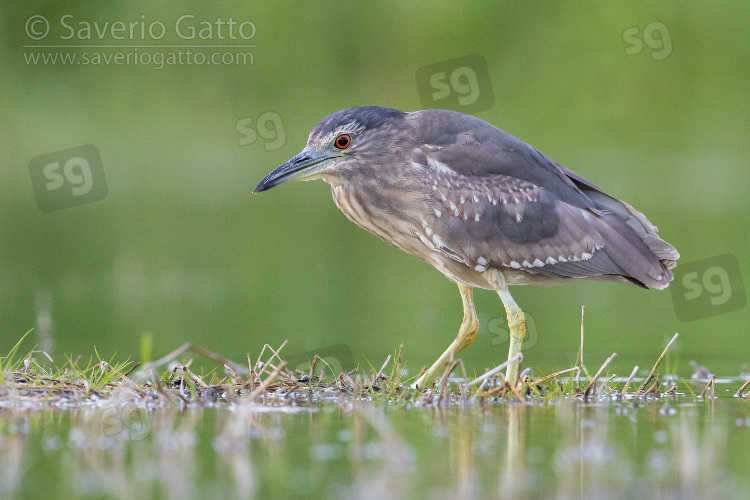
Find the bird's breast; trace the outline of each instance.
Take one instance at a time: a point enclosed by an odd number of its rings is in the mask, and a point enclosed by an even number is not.
[[[415,235],[421,228],[415,208],[419,205],[418,191],[405,186],[397,186],[364,181],[356,183],[343,183],[331,182],[333,199],[339,209],[354,223],[379,238],[416,257],[423,259],[422,244]]]

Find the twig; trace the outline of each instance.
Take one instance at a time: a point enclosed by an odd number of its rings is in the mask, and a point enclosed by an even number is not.
[[[679,335],[679,333],[675,333],[673,337],[669,342],[657,360],[649,375],[643,382],[639,388],[637,392],[642,392],[647,385],[652,379],[656,370],[669,349]]]
[[[616,355],[614,352],[602,365],[596,373],[586,388],[584,392],[584,398],[588,398],[588,396],[595,384],[600,375],[609,364]]]

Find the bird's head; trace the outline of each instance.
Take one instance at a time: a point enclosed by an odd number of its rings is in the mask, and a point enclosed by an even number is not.
[[[398,142],[398,136],[396,132],[407,113],[389,108],[370,106],[345,109],[332,114],[320,121],[313,129],[303,150],[267,175],[252,192],[259,193],[291,180],[313,180],[354,168],[366,161],[368,156],[391,150],[392,145],[387,142]]]

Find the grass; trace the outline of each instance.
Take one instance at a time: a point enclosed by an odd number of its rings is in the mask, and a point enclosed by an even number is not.
[[[722,398],[713,383],[667,377],[668,343],[646,378],[610,376],[608,366],[614,355],[595,370],[583,370],[583,347],[574,366],[547,375],[538,368],[523,370],[517,385],[503,381],[503,364],[469,378],[460,359],[453,363],[434,387],[419,391],[410,386],[416,378],[406,375],[402,345],[382,362],[335,374],[323,358],[313,356],[307,369],[289,369],[284,358],[285,342],[276,349],[268,345],[243,363],[221,357],[205,348],[186,343],[159,359],[142,363],[101,356],[97,348],[90,357],[68,355],[59,367],[43,352],[32,348],[19,356],[26,334],[0,361],[0,497],[197,498],[381,497],[546,498],[641,496],[680,498],[708,496],[742,498],[748,486],[743,465],[748,459],[746,403],[748,383],[741,384],[736,398]],[[149,344],[141,349],[144,361],[153,359]]]
[[[447,368],[440,381],[431,388],[419,391],[408,385],[418,377],[404,380],[403,344],[377,368],[369,362],[369,369],[360,368],[335,374],[322,357],[314,356],[306,373],[288,369],[282,353],[286,341],[277,350],[266,344],[253,363],[248,354],[246,365],[222,357],[203,347],[186,343],[159,360],[142,364],[130,360],[116,361],[114,355],[104,359],[97,350],[84,363],[81,356],[67,356],[63,366],[56,366],[45,352],[32,349],[23,357],[18,356],[20,346],[31,332],[27,332],[0,361],[0,400],[22,398],[27,402],[45,403],[62,400],[82,402],[90,398],[105,399],[116,390],[127,390],[142,399],[169,397],[185,404],[214,404],[218,402],[235,402],[241,399],[278,404],[312,404],[320,400],[379,400],[397,403],[417,401],[421,404],[461,404],[540,400],[546,403],[553,399],[632,398],[657,398],[663,395],[674,397],[678,394],[672,377],[668,378],[669,385],[664,388],[658,368],[679,335],[672,338],[656,361],[649,375],[640,381],[635,378],[637,366],[626,380],[608,376],[607,367],[614,357],[614,352],[593,375],[583,365],[583,341],[575,366],[547,375],[538,370],[524,369],[516,384],[505,383],[502,373],[505,363],[476,377],[469,378],[460,358]],[[710,397],[714,390],[714,378],[700,387],[692,380],[681,379],[679,383],[691,397]],[[198,354],[222,367],[198,374],[193,371],[194,358],[185,355]],[[149,336],[144,336],[141,354],[146,360],[151,358]],[[738,397],[745,398],[746,383],[737,389]],[[157,372],[164,365],[171,365],[166,371]]]

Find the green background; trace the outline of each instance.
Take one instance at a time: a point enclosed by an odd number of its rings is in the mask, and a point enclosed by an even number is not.
[[[487,60],[495,105],[476,115],[512,133],[645,213],[682,255],[679,265],[732,253],[748,278],[750,121],[750,6],[728,2],[590,3],[559,5],[548,3],[400,3],[280,2],[221,4],[3,2],[0,23],[0,352],[7,352],[23,333],[36,325],[35,340],[61,362],[62,353],[116,353],[138,359],[141,334],[153,333],[155,355],[163,355],[188,339],[237,360],[288,339],[287,354],[346,344],[357,362],[377,365],[403,341],[410,373],[433,361],[453,339],[461,319],[461,302],[456,287],[435,270],[355,227],[336,208],[325,183],[296,183],[254,197],[250,191],[265,174],[302,149],[311,128],[328,113],[355,105],[377,105],[409,110],[421,109],[416,73],[420,67],[477,53]],[[691,373],[686,361],[694,358],[719,374],[736,375],[746,360],[748,308],[713,316],[703,301],[706,316],[686,323],[678,320],[670,292],[579,282],[555,288],[525,287],[511,289],[517,302],[534,320],[537,343],[526,351],[526,363],[549,372],[571,365],[578,348],[581,304],[586,306],[586,364],[596,365],[617,351],[610,370],[626,376],[634,364],[650,365],[674,332],[682,334],[674,349],[682,376]],[[174,34],[174,20],[189,13],[197,22],[233,19],[255,23],[253,65],[99,65],[27,64],[28,54],[43,52],[23,45],[57,42],[68,47],[50,51],[81,53],[73,44],[240,44],[241,40],[182,40]],[[92,143],[100,150],[109,194],[101,201],[43,214],[36,204],[28,166],[33,157]],[[508,352],[496,333],[505,313],[496,294],[479,290],[475,296],[482,325],[474,344],[461,355],[470,370],[481,371],[502,361]],[[168,28],[163,40],[60,40],[60,17],[72,14],[68,22],[160,21]],[[242,146],[236,123],[269,112],[279,116],[286,139],[280,148],[267,152],[263,139]],[[628,57],[623,32],[638,26],[638,33],[655,20],[665,24],[673,48],[668,57],[648,46]],[[46,41],[31,41],[23,28],[31,15],[44,15],[53,27]],[[89,50],[133,52],[132,48]]]

